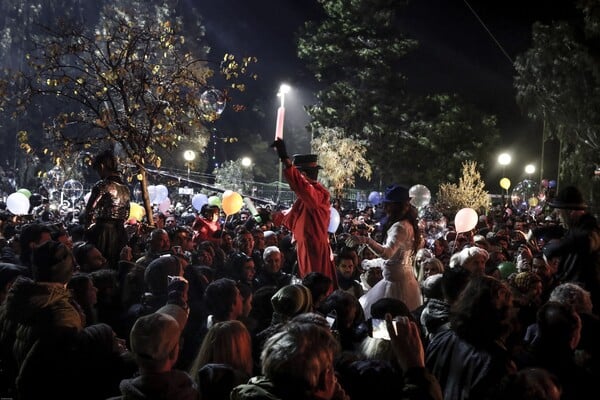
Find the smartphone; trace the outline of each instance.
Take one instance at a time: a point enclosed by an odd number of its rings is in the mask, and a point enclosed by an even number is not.
[[[335,324],[337,317],[337,315],[335,311],[333,311],[327,315],[326,318],[328,324],[330,329],[335,329]]]
[[[369,330],[370,332],[370,336],[373,338],[386,340],[390,340],[389,334],[387,330],[386,321],[383,319],[371,319]],[[392,321],[395,330],[396,328],[396,321]]]

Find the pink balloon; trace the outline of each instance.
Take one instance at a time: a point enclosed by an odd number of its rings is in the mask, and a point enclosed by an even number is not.
[[[478,222],[478,217],[477,213],[474,209],[470,208],[463,208],[456,213],[455,220],[455,228],[457,233],[462,233],[467,232],[475,228]]]
[[[171,203],[170,199],[168,197],[162,201],[159,205],[158,207],[159,209],[162,213],[166,213],[170,209]]]

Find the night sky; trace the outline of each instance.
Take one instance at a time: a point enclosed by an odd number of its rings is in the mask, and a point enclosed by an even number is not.
[[[573,14],[572,1],[512,0],[497,1],[493,0],[484,1],[474,0],[468,2],[507,53],[506,56],[463,0],[412,0],[401,17],[401,24],[406,36],[420,41],[419,49],[405,58],[402,72],[407,76],[409,89],[416,93],[456,92],[469,102],[476,104],[484,112],[497,115],[506,148],[490,150],[490,165],[494,163],[498,154],[504,150],[513,152],[512,176],[518,177],[526,163],[538,163],[541,146],[540,128],[522,116],[514,100],[513,79],[515,72],[510,61],[529,47],[531,26],[534,21],[550,22]],[[320,6],[313,0],[221,0],[217,2],[207,2],[196,0],[195,4],[200,8],[207,32],[207,39],[216,55],[231,51],[258,56],[260,80],[254,88],[258,97],[264,98],[265,114],[272,108],[272,116],[265,116],[265,131],[274,130],[277,104],[276,92],[282,80],[290,83],[301,94],[294,104],[286,101],[286,123],[302,126],[307,121],[301,105],[311,103],[311,94],[318,85],[296,57],[295,31],[307,20],[318,20],[321,16]],[[304,148],[298,150],[309,151],[307,141]],[[545,170],[552,170],[551,165],[546,165]]]

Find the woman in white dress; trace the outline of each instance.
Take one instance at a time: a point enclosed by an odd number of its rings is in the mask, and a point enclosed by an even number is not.
[[[381,266],[384,279],[380,281],[359,299],[366,318],[370,318],[370,308],[373,303],[382,298],[386,297],[399,299],[405,303],[411,311],[419,307],[422,303],[422,298],[419,286],[414,271],[414,256],[420,244],[416,209],[410,204],[409,189],[403,186],[394,184],[387,187],[382,201],[387,219],[383,226],[384,237],[382,245],[368,236],[351,236],[346,242],[346,246],[353,247],[364,243],[379,257],[372,260],[364,260],[365,267]]]

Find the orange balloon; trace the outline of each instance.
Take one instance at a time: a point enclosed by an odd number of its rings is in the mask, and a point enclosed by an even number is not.
[[[223,210],[227,216],[234,214],[240,211],[243,205],[243,201],[242,197],[239,193],[231,191],[232,190],[228,190],[223,193],[221,204]]]

